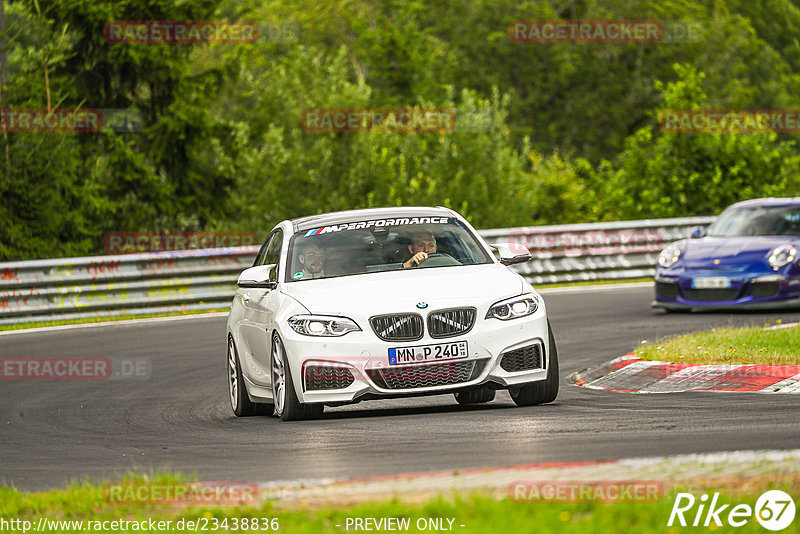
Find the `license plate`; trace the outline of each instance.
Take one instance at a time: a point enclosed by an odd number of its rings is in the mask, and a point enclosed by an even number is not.
[[[699,289],[709,289],[730,288],[730,280],[726,277],[701,277],[692,279],[692,288]]]
[[[466,358],[468,354],[467,341],[457,341],[457,342],[394,348],[389,348],[388,352],[389,364],[394,365],[414,363],[430,361],[440,361]]]

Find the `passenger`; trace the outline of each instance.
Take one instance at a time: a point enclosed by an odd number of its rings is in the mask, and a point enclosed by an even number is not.
[[[408,260],[403,263],[403,267],[406,268],[417,266],[426,259],[428,258],[429,254],[435,254],[437,251],[437,245],[435,236],[431,233],[427,231],[418,231],[411,234],[411,243],[408,247],[409,252],[413,255]]]
[[[310,279],[321,278],[325,276],[324,269],[326,257],[325,250],[315,244],[309,244],[301,248],[301,252],[298,257],[299,261],[303,266],[302,279]]]

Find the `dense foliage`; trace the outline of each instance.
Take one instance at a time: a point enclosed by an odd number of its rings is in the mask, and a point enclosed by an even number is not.
[[[138,132],[0,132],[0,260],[102,253],[103,234],[112,231],[244,230],[264,233],[278,220],[322,211],[384,205],[448,205],[462,212],[479,228],[714,213],[735,200],[758,196],[799,194],[800,153],[793,133],[666,133],[658,127],[658,113],[670,109],[800,109],[800,48],[795,32],[800,25],[800,8],[790,0],[760,3],[743,0],[667,1],[643,5],[619,0],[550,1],[488,0],[325,0],[9,0],[5,5],[7,70],[1,96],[3,109],[113,108],[138,110],[143,120]],[[695,41],[664,43],[514,43],[508,37],[508,23],[518,19],[612,19],[680,20],[699,29]],[[481,118],[468,127],[426,132],[314,132],[301,128],[302,111],[314,108],[376,109],[401,108],[455,110],[456,116]],[[261,29],[258,42],[238,44],[110,44],[102,32],[109,20],[253,20]]]

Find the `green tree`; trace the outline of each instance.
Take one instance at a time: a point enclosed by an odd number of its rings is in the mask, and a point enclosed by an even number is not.
[[[722,208],[736,201],[763,196],[795,195],[800,184],[800,158],[793,140],[780,141],[775,133],[663,133],[647,125],[626,140],[625,150],[620,154],[617,165],[604,164],[600,173],[607,180],[605,190],[608,220],[715,214]],[[708,98],[701,86],[705,76],[690,65],[674,65],[679,81],[657,85],[663,96],[663,104],[656,110],[709,109]]]

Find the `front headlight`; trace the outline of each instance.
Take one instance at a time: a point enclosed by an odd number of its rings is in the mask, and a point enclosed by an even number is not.
[[[534,314],[537,310],[539,306],[539,301],[537,296],[531,293],[515,297],[498,302],[492,305],[489,309],[486,318],[496,318],[502,320],[508,320],[528,316]]]
[[[769,265],[776,270],[794,261],[797,257],[797,249],[791,245],[782,245],[772,250],[768,259]]]
[[[677,246],[673,244],[668,246],[662,250],[658,257],[658,264],[664,268],[668,268],[675,264],[678,260],[681,254],[680,250]]]
[[[296,315],[287,320],[292,329],[298,333],[310,336],[335,337],[342,336],[349,332],[361,330],[357,324],[352,320],[345,317],[306,315]]]

